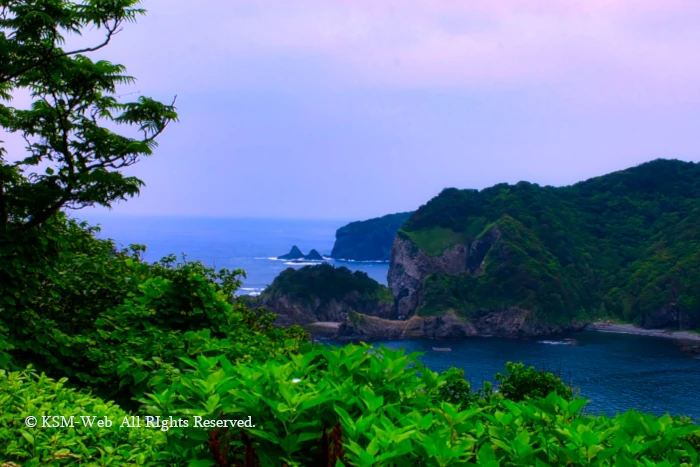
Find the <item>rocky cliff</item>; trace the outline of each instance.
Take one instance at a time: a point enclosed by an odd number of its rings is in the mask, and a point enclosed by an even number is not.
[[[392,248],[390,266],[388,277],[388,284],[394,295],[397,315],[401,317],[409,317],[415,312],[419,305],[419,290],[423,279],[431,274],[442,272],[449,274],[454,274],[465,271],[467,267],[467,260],[469,248],[465,245],[456,245],[443,251],[441,256],[432,256],[425,253],[412,241],[406,235],[398,235],[395,240]]]

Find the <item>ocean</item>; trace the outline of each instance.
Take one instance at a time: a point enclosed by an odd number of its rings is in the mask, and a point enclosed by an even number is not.
[[[476,338],[438,343],[428,340],[392,341],[376,342],[391,348],[403,347],[407,352],[424,352],[423,362],[436,372],[454,366],[463,368],[475,387],[503,371],[506,361],[520,361],[533,366],[561,372],[562,379],[581,389],[581,395],[589,399],[588,413],[612,415],[632,408],[659,415],[667,414],[690,416],[700,423],[700,400],[697,395],[700,384],[700,359],[690,357],[682,352],[678,343],[671,339],[588,331],[571,335],[579,342],[577,346],[561,345],[561,338],[518,340],[495,338]],[[347,222],[332,221],[125,216],[121,215],[73,215],[102,226],[101,238],[112,238],[120,244],[140,243],[147,246],[146,260],[155,261],[170,253],[185,254],[189,258],[217,268],[244,269],[247,274],[241,293],[257,294],[273,281],[283,269],[302,265],[274,259],[296,245],[305,253],[314,248],[324,255],[329,255],[333,247],[335,231]],[[386,284],[388,263],[366,263],[330,260],[333,264],[364,271],[377,281]],[[453,352],[434,352],[432,346],[450,347]]]
[[[334,243],[336,230],[351,221],[268,219],[203,218],[181,217],[155,217],[102,214],[98,215],[78,213],[72,215],[94,225],[99,224],[102,229],[99,237],[114,239],[118,244],[127,245],[135,243],[145,244],[147,248],[145,259],[152,262],[172,253],[179,257],[184,253],[189,260],[201,260],[205,265],[218,268],[242,269],[247,273],[240,294],[259,294],[282,271],[290,267],[299,268],[312,263],[295,263],[275,258],[288,252],[295,244],[306,254],[313,248],[326,257],[330,254]],[[334,260],[329,258],[328,262],[336,266],[345,266],[352,270],[361,270],[382,284],[387,284],[388,262],[359,262]]]

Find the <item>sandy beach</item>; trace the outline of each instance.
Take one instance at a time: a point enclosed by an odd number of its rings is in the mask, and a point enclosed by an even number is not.
[[[632,334],[656,337],[669,338],[684,341],[691,341],[700,343],[700,334],[687,331],[677,331],[658,329],[646,329],[638,327],[632,324],[612,324],[604,322],[598,322],[587,325],[586,329],[590,330],[594,330],[602,332],[606,332]]]

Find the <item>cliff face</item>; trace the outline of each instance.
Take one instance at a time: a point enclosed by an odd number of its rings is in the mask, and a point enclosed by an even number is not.
[[[361,261],[388,261],[395,236],[400,227],[410,216],[412,212],[392,214],[378,218],[362,221],[353,222],[337,230],[335,243],[331,254],[331,258]]]
[[[397,316],[412,316],[424,301],[424,291],[423,282],[426,277],[436,274],[456,275],[462,273],[477,276],[481,275],[485,266],[487,254],[497,244],[501,237],[501,231],[498,226],[494,225],[468,245],[458,244],[445,249],[440,255],[435,256],[427,254],[422,250],[406,235],[398,235],[394,243],[388,278],[388,284],[394,294],[396,304]]]
[[[407,317],[412,316],[419,304],[419,293],[420,284],[426,276],[439,272],[444,272],[450,274],[454,274],[467,270],[468,247],[464,245],[457,245],[444,251],[441,256],[431,256],[425,253],[413,242],[405,236],[397,236],[392,247],[390,266],[388,277],[388,284],[394,295],[397,315]]]

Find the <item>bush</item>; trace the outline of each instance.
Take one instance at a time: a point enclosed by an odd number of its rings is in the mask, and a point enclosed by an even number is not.
[[[168,448],[174,457],[219,462],[205,465],[322,466],[449,466],[475,462],[481,465],[649,465],[663,461],[672,466],[698,462],[698,454],[685,439],[695,433],[700,433],[700,428],[678,418],[651,416],[632,411],[613,418],[584,416],[580,413],[587,400],[563,397],[552,391],[544,398],[533,398],[517,402],[499,396],[480,400],[478,404],[459,405],[439,400],[454,387],[466,396],[463,375],[456,369],[439,375],[422,366],[416,354],[352,345],[339,349],[308,345],[297,355],[275,357],[261,364],[244,363],[235,365],[223,358],[197,358],[177,381],[156,382],[149,397],[142,400],[148,414],[177,417],[200,416],[206,419],[251,419],[255,427],[218,430],[170,430]],[[508,365],[519,378],[530,373]]]
[[[571,389],[558,377],[552,373],[541,370],[537,370],[533,367],[526,368],[524,364],[508,362],[506,366],[507,375],[499,373],[495,377],[499,384],[499,392],[504,398],[516,401],[520,401],[532,399],[543,398],[553,392],[565,400],[571,400],[573,393]]]
[[[19,462],[23,467],[75,465],[130,466],[162,465],[170,459],[163,446],[167,441],[164,433],[155,429],[119,427],[125,418],[132,416],[110,402],[106,402],[89,394],[65,388],[66,378],[55,381],[28,368],[21,372],[7,372],[0,369],[0,405],[3,409],[0,415],[0,465],[14,465]],[[42,416],[74,417],[73,427],[42,427]],[[38,419],[38,427],[30,428],[25,425],[25,418],[32,415]],[[107,419],[114,424],[110,427],[97,427],[97,421]],[[84,426],[81,417],[89,417],[94,420],[94,426]],[[54,425],[60,421],[49,420],[49,425]]]

